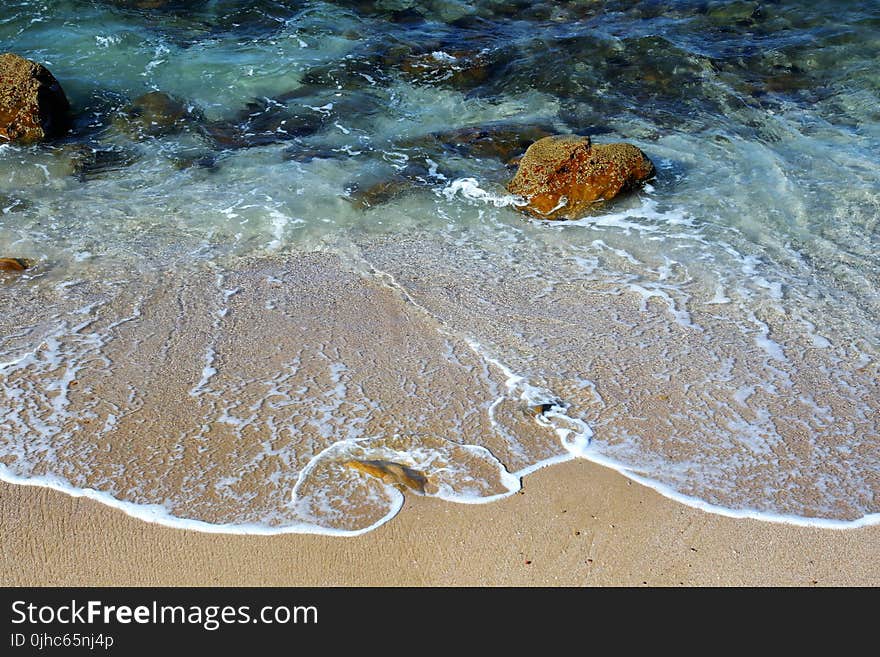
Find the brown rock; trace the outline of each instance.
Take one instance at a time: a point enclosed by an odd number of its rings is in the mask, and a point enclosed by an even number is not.
[[[65,132],[68,126],[69,103],[59,83],[49,71],[41,65],[11,53],[0,54],[0,143],[5,140],[23,144],[32,144],[59,136]]]
[[[0,271],[13,272],[19,272],[24,271],[32,266],[33,264],[32,260],[21,258],[5,258],[0,258]]]
[[[398,66],[399,70],[410,80],[418,84],[442,85],[458,89],[472,89],[487,81],[494,71],[495,64],[485,52],[455,51],[451,53],[439,51],[407,55]]]
[[[396,176],[389,179],[380,181],[365,188],[356,190],[345,199],[354,205],[358,210],[365,210],[388,202],[400,196],[413,188],[415,183],[402,176]]]
[[[405,487],[420,493],[425,493],[425,486],[428,480],[423,473],[404,465],[395,462],[383,460],[351,460],[343,464],[348,467],[363,472],[379,479],[386,483],[401,487]]]
[[[653,164],[637,147],[625,143],[593,145],[588,137],[573,135],[560,135],[540,139],[528,148],[513,179],[508,186],[508,191],[523,197],[529,202],[523,209],[536,216],[545,219],[574,219],[582,216],[598,204],[612,199],[621,193],[637,188],[656,174]]]

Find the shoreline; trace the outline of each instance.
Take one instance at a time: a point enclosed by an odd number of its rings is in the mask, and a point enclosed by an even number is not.
[[[409,494],[399,515],[377,529],[355,537],[290,534],[267,536],[202,533],[145,522],[95,501],[40,487],[0,483],[0,522],[3,526],[0,583],[9,586],[191,585],[238,586],[518,586],[837,585],[880,586],[880,575],[875,568],[880,542],[880,525],[847,529],[827,529],[721,516],[683,505],[608,468],[578,458],[528,475],[519,494],[485,505],[456,504]]]

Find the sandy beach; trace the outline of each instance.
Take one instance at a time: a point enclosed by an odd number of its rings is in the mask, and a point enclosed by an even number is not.
[[[516,2],[189,2],[129,0],[59,3],[19,0],[0,23],[0,585],[607,586],[880,586],[880,217],[877,16],[868,3],[678,3]]]
[[[103,360],[85,355],[99,366],[80,368],[76,386],[68,386],[70,443],[63,445],[65,463],[81,463],[93,472],[115,473],[130,497],[143,503],[197,488],[193,483],[207,478],[216,497],[182,506],[184,513],[213,522],[246,522],[276,505],[283,521],[296,469],[272,454],[299,434],[273,433],[273,450],[266,451],[264,432],[288,422],[316,444],[331,426],[328,440],[343,434],[368,404],[331,407],[309,402],[274,406],[257,402],[292,388],[274,373],[285,371],[287,354],[299,354],[297,375],[316,391],[338,389],[337,375],[325,374],[325,326],[332,326],[332,354],[352,367],[346,391],[377,396],[386,412],[365,415],[365,432],[388,439],[356,442],[352,452],[326,458],[327,466],[311,470],[317,493],[300,484],[297,493],[322,503],[320,489],[350,482],[345,516],[330,509],[329,525],[362,529],[393,507],[377,480],[342,466],[347,458],[401,458],[398,436],[417,435],[449,460],[433,464],[426,492],[431,493],[455,462],[464,464],[463,479],[446,483],[467,491],[474,481],[486,481],[485,498],[516,488],[516,481],[497,480],[495,460],[424,436],[471,436],[519,467],[561,454],[557,435],[531,418],[520,399],[492,404],[502,385],[498,374],[467,364],[476,357],[464,347],[448,347],[460,355],[448,361],[434,357],[455,339],[439,330],[433,318],[374,280],[356,276],[327,255],[315,254],[294,260],[263,260],[236,268],[218,289],[213,272],[193,273],[157,284],[138,308],[149,322],[111,322],[113,339],[102,343]],[[576,460],[546,467],[524,477],[520,491],[487,504],[465,504],[407,492],[402,512],[373,531],[354,537],[301,534],[254,535],[203,533],[146,522],[92,500],[36,486],[0,483],[0,585],[437,586],[458,585],[501,586],[879,585],[880,527],[834,530],[724,517],[685,506],[598,464]],[[488,418],[507,423],[537,451],[527,461],[494,435]],[[144,397],[143,404],[116,418],[108,409],[125,407],[126,388],[117,382],[126,381]],[[256,422],[229,424],[242,405],[268,415],[259,432]],[[645,314],[628,298],[603,305],[639,320]],[[106,307],[122,318],[134,316],[124,295]],[[235,494],[221,498],[225,475],[236,475]],[[216,354],[209,384],[201,360],[204,353]],[[415,381],[418,394],[400,395],[400,381]],[[301,294],[311,283],[327,292],[319,298]],[[24,377],[19,384],[38,392],[47,386]],[[658,392],[655,412],[634,415],[658,417],[666,401]],[[277,304],[286,312],[269,322],[266,309]],[[629,400],[635,383],[609,395]],[[282,422],[272,418],[286,409],[296,412]],[[214,418],[210,431],[198,429],[204,418]],[[93,436],[96,426],[110,427],[100,439]],[[213,298],[230,301],[218,311]],[[438,374],[424,378],[430,362]],[[303,346],[320,345],[312,357]],[[269,393],[256,384],[272,380]],[[227,459],[228,470],[210,466]],[[209,385],[222,393],[200,394]],[[217,316],[230,325],[217,327]]]
[[[409,495],[399,516],[372,532],[352,539],[309,535],[254,536],[203,534],[146,523],[92,501],[41,488],[1,484],[0,515],[3,524],[0,581],[4,585],[40,586],[45,585],[391,586],[502,585],[529,586],[833,585],[880,586],[877,562],[880,555],[880,527],[845,530],[812,529],[752,520],[737,520],[706,513],[674,502],[605,468],[580,460],[544,469],[525,478],[521,493],[488,505],[460,505]]]

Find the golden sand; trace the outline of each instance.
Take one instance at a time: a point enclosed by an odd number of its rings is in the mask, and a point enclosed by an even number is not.
[[[527,477],[521,494],[486,505],[458,505],[410,494],[400,515],[373,532],[352,539],[307,535],[249,536],[196,533],[143,522],[93,501],[41,488],[0,484],[0,585],[85,585],[362,586],[511,585],[530,586],[855,585],[880,586],[880,527],[845,530],[816,529],[712,515],[674,502],[609,470],[582,460],[550,467]]]

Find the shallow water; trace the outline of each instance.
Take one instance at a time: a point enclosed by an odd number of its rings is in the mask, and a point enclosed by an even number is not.
[[[29,148],[0,145],[0,256],[31,257],[40,264],[25,275],[3,278],[0,356],[0,471],[5,479],[82,491],[144,517],[226,531],[364,531],[391,517],[403,500],[397,487],[344,464],[353,460],[398,462],[427,476],[424,494],[473,503],[516,491],[519,475],[571,456],[604,462],[669,494],[721,513],[845,525],[876,519],[880,481],[878,350],[880,343],[880,186],[878,182],[880,11],[864,3],[648,2],[168,2],[160,9],[119,2],[11,2],[0,19],[0,47],[45,63],[62,83],[77,114],[73,133],[59,143]],[[589,134],[597,142],[630,141],[651,157],[659,172],[651,186],[577,222],[554,223],[526,220],[502,188],[514,171],[508,162],[537,130]],[[178,117],[166,125],[138,118],[137,98],[154,90],[179,101]]]

